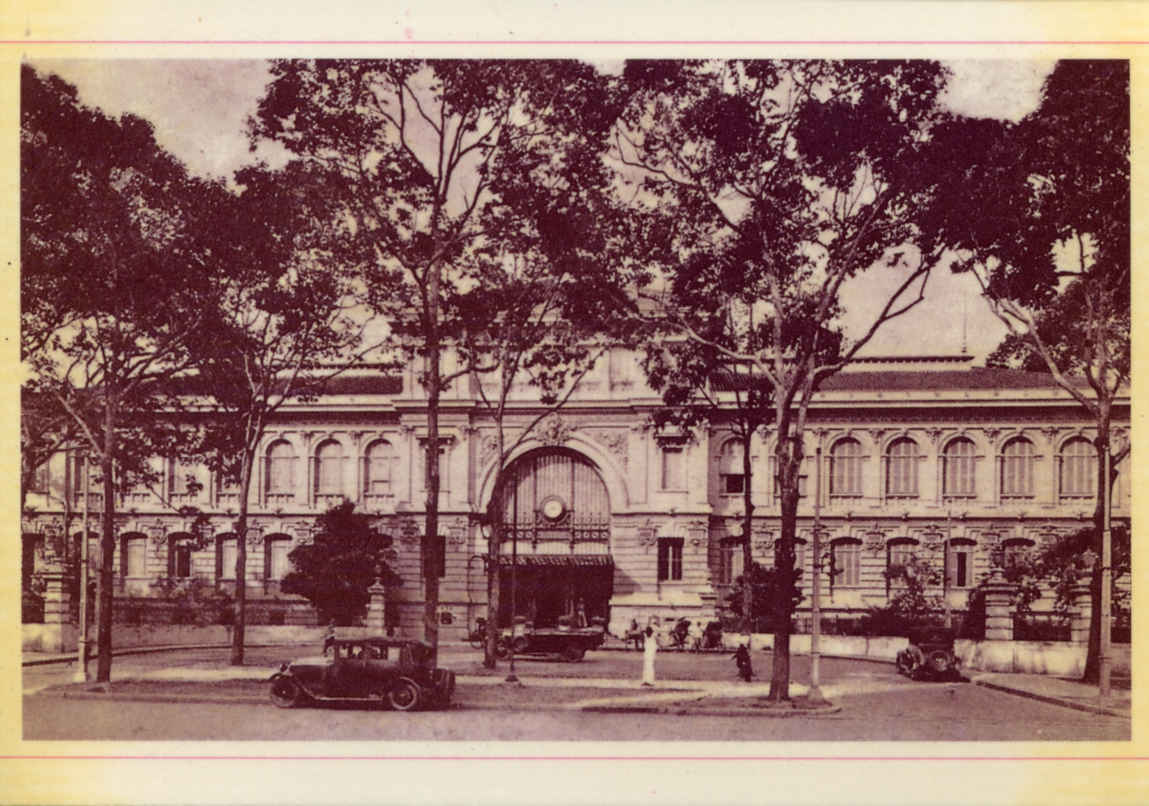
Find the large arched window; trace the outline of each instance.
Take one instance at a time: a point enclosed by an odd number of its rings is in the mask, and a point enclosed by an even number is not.
[[[887,588],[896,587],[905,587],[907,583],[907,576],[914,574],[917,570],[913,568],[915,556],[919,543],[914,538],[902,537],[890,540],[887,544],[887,567],[886,571]]]
[[[121,537],[121,560],[120,565],[121,575],[126,578],[142,578],[147,576],[147,554],[148,540],[145,534],[133,532],[125,534]]]
[[[390,442],[383,440],[377,440],[368,447],[364,460],[364,493],[369,496],[386,496],[392,493],[392,467],[395,456],[394,450]]]
[[[1076,437],[1069,440],[1062,446],[1060,458],[1060,497],[1079,498],[1093,497],[1096,493],[1097,452],[1092,443],[1082,437]]]
[[[887,464],[886,493],[892,497],[918,497],[918,459],[919,455],[917,443],[908,437],[903,437],[893,441],[887,450]]]
[[[859,497],[863,495],[862,478],[862,446],[856,439],[846,438],[836,442],[830,450],[830,496],[835,497]]]
[[[974,443],[967,438],[962,437],[950,441],[946,446],[943,453],[943,495],[950,497],[972,497],[976,495],[975,457],[976,451]]]
[[[1026,538],[1013,538],[1003,541],[1001,548],[1001,564],[1003,568],[1008,569],[1025,564],[1033,551],[1035,544],[1033,540]]]
[[[730,439],[722,447],[719,460],[720,492],[727,495],[742,494],[745,489],[744,456],[743,445],[739,439]]]
[[[541,544],[549,543],[557,549],[561,543],[576,544],[575,551],[606,552],[609,533],[610,509],[608,491],[595,466],[582,456],[570,451],[560,449],[532,452],[515,461],[507,472],[503,494],[505,526],[504,547],[509,550],[512,533],[517,534],[520,548],[532,544],[543,552]]]
[[[295,488],[294,478],[295,458],[294,450],[290,443],[285,440],[279,440],[270,445],[267,452],[266,492],[270,495],[293,495]]]
[[[343,493],[343,483],[342,472],[343,452],[341,444],[335,440],[326,440],[316,448],[314,490],[317,495],[339,495]]]
[[[1033,443],[1022,436],[1009,441],[1002,449],[1002,463],[1001,494],[1003,498],[1019,498],[1032,497],[1034,493],[1034,461],[1035,453]]]

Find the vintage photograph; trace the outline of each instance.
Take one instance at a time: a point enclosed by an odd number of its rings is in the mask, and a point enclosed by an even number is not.
[[[924,742],[1131,741],[1131,293],[1130,62],[1119,59],[651,59],[610,59],[28,59],[19,67],[20,563],[23,741],[93,741]]]

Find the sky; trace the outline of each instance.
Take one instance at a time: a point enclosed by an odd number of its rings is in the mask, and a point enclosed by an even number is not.
[[[116,117],[129,111],[152,122],[158,142],[185,162],[194,174],[226,178],[240,167],[262,158],[275,165],[284,155],[277,147],[263,145],[252,154],[244,131],[247,118],[253,114],[268,79],[267,62],[256,60],[76,60],[33,60],[36,69],[54,72],[77,87],[82,102]],[[884,325],[864,353],[868,355],[957,354],[963,346],[979,360],[995,348],[1005,333],[1002,326],[979,297],[974,279],[942,272],[931,277],[926,300],[907,315]],[[946,62],[953,75],[943,98],[949,107],[964,115],[1018,120],[1036,106],[1042,82],[1054,63],[1047,61],[973,60]],[[851,330],[863,328],[884,302],[882,292],[897,285],[896,274],[879,269],[842,291],[850,309],[845,325]]]

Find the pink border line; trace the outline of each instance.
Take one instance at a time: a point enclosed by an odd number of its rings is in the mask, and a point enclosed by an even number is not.
[[[226,46],[247,45],[333,45],[352,46],[375,45],[450,45],[547,46],[573,45],[586,46],[700,46],[822,45],[827,46],[862,45],[900,46],[911,45],[952,46],[1025,46],[1029,45],[1136,46],[1149,44],[1149,40],[800,40],[591,40],[428,40],[406,39],[376,40],[180,40],[20,39],[0,40],[3,45],[212,45]]]
[[[279,761],[377,761],[408,762],[416,761],[453,762],[468,761],[576,761],[596,762],[609,761],[694,761],[739,762],[752,761],[807,762],[833,761],[860,762],[890,761],[899,762],[967,762],[971,761],[998,762],[1038,761],[1045,762],[1103,762],[1122,761],[1149,762],[1149,756],[882,756],[655,756],[630,755],[626,756],[399,756],[330,756],[180,755],[0,755],[2,760],[120,760]]]

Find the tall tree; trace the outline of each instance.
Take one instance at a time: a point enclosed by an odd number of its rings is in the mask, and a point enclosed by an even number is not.
[[[1129,455],[1129,442],[1113,443],[1113,415],[1118,399],[1127,393],[1130,381],[1131,267],[1130,124],[1128,61],[1061,60],[1046,79],[1038,108],[1016,125],[978,120],[958,122],[950,135],[977,158],[956,168],[947,179],[954,192],[935,201],[945,212],[934,218],[958,253],[954,269],[977,277],[989,306],[1010,332],[993,361],[1048,371],[1062,389],[1081,405],[1095,423],[1098,466],[1093,552],[1103,556],[1102,536],[1111,531],[1103,505],[1105,485],[1113,486],[1117,466]],[[1098,681],[1103,563],[1096,562],[1092,570],[1093,614],[1084,680]],[[1108,456],[1111,471],[1107,479],[1102,469]]]
[[[533,181],[552,188],[552,177],[595,156],[578,147],[583,132],[604,125],[604,96],[593,68],[573,62],[427,60],[423,61],[280,61],[272,64],[273,79],[251,124],[252,137],[273,139],[303,159],[325,166],[339,178],[332,197],[355,223],[344,240],[341,263],[363,267],[366,299],[385,319],[412,359],[422,359],[422,383],[427,399],[426,498],[422,553],[424,564],[424,631],[427,642],[438,649],[438,612],[440,450],[439,401],[451,382],[470,373],[469,366],[446,367],[444,353],[459,342],[460,312],[475,281],[475,265],[483,249],[512,234],[520,218],[484,215],[485,211],[514,200]],[[508,212],[523,209],[512,203]]]
[[[629,102],[616,130],[615,156],[627,173],[640,213],[655,221],[642,230],[653,268],[642,297],[655,304],[665,337],[685,338],[710,351],[713,375],[744,373],[739,383],[756,389],[755,407],[769,399],[782,528],[775,544],[774,654],[770,699],[789,698],[789,646],[799,485],[809,405],[822,382],[855,357],[884,323],[909,311],[923,299],[927,276],[942,256],[942,249],[915,224],[922,199],[934,190],[926,167],[930,130],[942,116],[936,101],[946,78],[939,64],[926,62],[730,61],[726,62],[631,62],[623,74]],[[877,314],[852,335],[842,331],[843,287],[870,268],[896,274],[896,279]],[[696,390],[713,381],[700,373]]]
[[[209,185],[189,177],[182,165],[156,144],[150,124],[128,114],[117,121],[79,103],[75,89],[55,76],[43,77],[27,64],[21,70],[21,250],[26,356],[41,392],[51,396],[70,419],[83,449],[99,464],[102,483],[101,565],[98,582],[99,615],[97,680],[111,679],[112,582],[117,489],[128,474],[144,472],[155,441],[143,438],[168,424],[159,414],[172,404],[168,382],[190,364],[187,347],[204,323],[204,308],[199,301],[211,286],[212,263],[197,225],[204,217]]]
[[[370,317],[354,306],[349,280],[333,257],[332,240],[338,237],[341,225],[326,202],[330,177],[310,165],[293,161],[278,172],[255,166],[237,173],[240,194],[221,200],[213,230],[227,266],[210,301],[209,325],[192,345],[196,376],[194,389],[207,403],[199,450],[222,479],[237,489],[235,603],[230,663],[240,666],[244,661],[248,512],[257,455],[273,415],[288,401],[314,399],[332,378],[364,359],[376,345],[365,343],[363,334]]]

